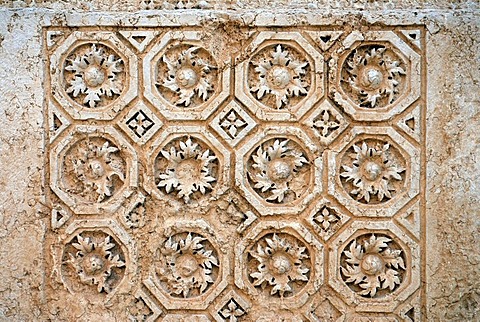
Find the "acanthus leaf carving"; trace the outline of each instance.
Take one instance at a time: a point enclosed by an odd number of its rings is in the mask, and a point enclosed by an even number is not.
[[[174,48],[173,52],[165,54],[162,58],[162,62],[166,65],[166,69],[164,73],[159,73],[157,86],[167,89],[171,93],[167,96],[172,103],[177,106],[182,106],[186,108],[198,105],[208,100],[215,89],[215,84],[217,80],[216,67],[210,54],[200,47],[192,46],[182,48]]]
[[[403,90],[406,72],[403,61],[391,50],[382,45],[363,46],[356,49],[350,54],[345,63],[343,74],[343,86],[351,91],[350,94],[355,103],[362,107],[369,108],[381,108],[393,103],[396,100]]]

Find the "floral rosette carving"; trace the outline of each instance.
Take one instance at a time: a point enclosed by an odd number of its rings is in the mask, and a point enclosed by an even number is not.
[[[249,75],[248,79],[250,90],[254,96],[262,103],[271,108],[279,110],[283,109],[287,109],[298,104],[308,92],[311,84],[310,67],[309,61],[298,51],[291,46],[278,44],[280,45],[268,46],[258,52],[253,58],[249,66]]]
[[[124,276],[126,265],[124,252],[122,250],[119,243],[109,235],[103,232],[97,231],[93,232],[83,232],[75,236],[65,247],[63,258],[63,273],[70,277],[70,281],[75,284],[92,285],[96,286],[96,291],[101,292],[110,293],[120,282]]]
[[[216,89],[218,81],[218,73],[216,64],[214,58],[204,49],[200,47],[187,45],[181,45],[171,48],[163,55],[157,67],[157,88],[164,98],[172,104],[179,107],[188,108],[197,107],[210,99],[214,93]]]
[[[218,179],[219,164],[214,152],[208,148],[206,144],[196,138],[190,137],[180,137],[170,142],[162,149],[157,157],[155,162],[156,184],[158,188],[166,194],[171,194],[175,193],[177,198],[183,199],[184,203],[189,203],[192,199],[197,200],[210,193],[217,183]]]
[[[218,254],[211,243],[207,239],[200,235],[193,233],[181,233],[170,237],[162,246],[159,250],[160,256],[160,260],[156,270],[158,278],[163,288],[173,297],[189,298],[198,296],[205,293],[218,278],[219,264]]]
[[[311,174],[311,166],[303,149],[295,142],[289,139],[283,138],[275,138],[267,141],[256,148],[250,156],[248,160],[248,179],[250,184],[257,194],[267,202],[271,203],[284,204],[292,202],[302,197],[308,188]]]
[[[74,49],[74,51],[67,57],[64,69],[65,85],[65,91],[73,100],[79,104],[92,109],[104,107],[112,102],[121,94],[124,88],[125,77],[124,62],[113,49],[102,44],[85,44]]]
[[[382,108],[393,103],[401,96],[405,89],[406,79],[406,66],[402,59],[392,50],[387,47],[380,45],[369,45],[367,46],[361,46],[356,49],[347,57],[342,69],[341,85],[345,91],[355,103],[364,108]]]
[[[405,161],[398,150],[386,142],[372,139],[353,144],[347,151],[342,159],[342,171],[340,176],[343,186],[351,196],[360,202],[368,204],[376,204],[385,202],[394,197],[405,185]]]
[[[68,150],[64,159],[63,166],[63,181],[65,190],[69,193],[77,196],[88,202],[98,203],[107,201],[110,198],[123,186],[126,176],[126,164],[122,152],[110,141],[106,139],[98,137],[90,137],[80,141]]]
[[[276,295],[282,297],[287,297],[295,295],[305,286],[309,279],[309,274],[311,266],[309,253],[303,242],[292,236],[285,234],[277,234],[275,233],[266,235],[256,242],[256,243],[248,253],[248,275],[253,285],[263,290],[268,289],[271,296]]]
[[[341,275],[346,284],[354,291],[360,295],[367,297],[381,297],[396,290],[403,281],[406,269],[404,253],[398,244],[390,238],[381,234],[365,234],[353,240],[342,253],[341,258]]]

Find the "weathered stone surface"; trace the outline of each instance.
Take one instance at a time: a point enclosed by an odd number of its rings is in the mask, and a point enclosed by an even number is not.
[[[115,2],[98,0],[91,2],[6,2],[0,12],[0,95],[2,99],[1,160],[1,245],[0,320],[167,321],[476,321],[480,319],[480,286],[478,281],[480,221],[478,161],[480,16],[477,2],[398,2],[348,3],[267,2],[167,1]],[[280,10],[268,11],[273,4]]]

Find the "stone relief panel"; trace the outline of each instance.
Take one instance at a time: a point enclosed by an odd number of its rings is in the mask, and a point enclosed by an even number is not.
[[[46,179],[51,205],[51,224],[45,243],[50,252],[48,297],[64,296],[71,301],[76,298],[78,307],[88,306],[94,316],[100,316],[105,308],[128,321],[421,321],[425,262],[421,254],[425,244],[423,193],[424,109],[424,30],[416,26],[413,40],[406,29],[373,26],[366,31],[330,26],[240,28],[233,36],[246,41],[240,48],[222,48],[193,24],[187,28],[163,26],[134,28],[111,26],[105,29],[49,27],[45,29],[48,98],[45,105],[48,150]],[[147,9],[171,5],[143,1]]]

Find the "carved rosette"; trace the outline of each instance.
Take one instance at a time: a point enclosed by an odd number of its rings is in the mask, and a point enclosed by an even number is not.
[[[331,71],[329,75],[330,89],[330,97],[347,113],[354,119],[358,121],[382,121],[387,120],[407,109],[420,95],[420,86],[421,60],[419,55],[413,48],[394,32],[390,31],[369,31],[362,33],[354,31],[346,39],[343,45],[345,49],[333,53],[329,65]]]
[[[364,108],[383,108],[394,103],[406,91],[406,75],[407,69],[402,58],[391,49],[382,44],[373,44],[360,46],[353,50],[346,59],[342,67],[341,77],[341,84],[344,91],[357,106]]]
[[[52,94],[73,119],[80,120],[92,119],[111,120],[132,100],[137,96],[138,79],[137,74],[137,58],[129,48],[117,38],[116,34],[111,32],[88,32],[74,31],[57,47],[51,57],[50,68],[52,83]]]
[[[227,66],[230,62],[221,60],[217,53],[211,51],[203,42],[201,33],[194,31],[171,31],[164,34],[158,43],[154,45],[144,58],[145,97],[169,120],[204,120],[210,116],[229,94],[230,70]]]
[[[66,155],[63,161],[63,182],[65,191],[72,195],[83,200],[88,203],[101,203],[108,200],[124,185],[126,178],[126,163],[124,157],[118,147],[109,140],[101,137],[91,137],[79,141],[67,151]]]
[[[160,258],[156,268],[156,275],[160,284],[165,291],[173,297],[189,298],[199,296],[205,293],[218,278],[220,264],[217,252],[209,241],[204,236],[197,234],[188,232],[179,234],[169,237],[159,249]]]
[[[392,292],[397,289],[404,279],[406,269],[404,253],[398,244],[386,235],[373,233],[359,236],[349,243],[342,253],[341,260],[341,274],[344,281],[351,289],[360,295],[373,298],[376,297],[381,297]]]
[[[392,217],[419,192],[420,155],[416,147],[412,146],[407,140],[392,128],[384,127],[355,127],[327,152],[330,167],[329,174],[329,185],[328,192],[333,196],[353,214],[358,217]]]
[[[305,304],[308,299],[308,294],[317,290],[323,282],[323,247],[311,233],[302,225],[296,223],[281,221],[260,221],[254,226],[235,248],[235,285],[252,296],[257,307],[264,307],[264,311],[282,307],[297,308]]]
[[[329,264],[329,282],[331,287],[336,290],[347,305],[356,307],[357,312],[382,310],[386,312],[392,312],[400,304],[405,302],[418,288],[420,284],[420,249],[417,242],[413,240],[391,221],[386,220],[374,221],[357,220],[351,222],[331,241],[330,256],[331,260]]]
[[[65,84],[65,90],[72,100],[89,108],[100,108],[110,104],[121,94],[125,86],[125,76],[124,63],[117,53],[105,44],[92,44],[85,44],[77,47],[70,53],[65,62],[64,70]]]
[[[62,274],[67,277],[72,284],[76,289],[85,285],[92,286],[99,292],[110,293],[121,281],[125,273],[126,262],[125,261],[125,254],[119,242],[113,237],[102,231],[84,231],[75,235],[70,242],[65,245],[62,261]]]
[[[351,197],[360,202],[367,204],[377,204],[385,202],[391,199],[400,191],[405,187],[405,161],[398,150],[385,141],[374,139],[355,142],[345,153],[342,159],[342,171],[340,174],[341,181],[345,189]]]
[[[188,136],[183,136],[169,142],[163,147],[155,160],[155,182],[158,189],[163,193],[167,195],[171,195],[185,203],[189,203],[192,199],[197,200],[210,194],[217,184],[219,176],[219,162],[214,152],[202,141],[196,138]]]
[[[258,117],[263,120],[275,120],[290,121],[301,118],[319,100],[323,93],[323,56],[298,32],[277,32],[263,31],[258,34],[244,52],[250,58],[243,60],[244,55],[239,56],[236,67],[236,96]]]
[[[58,142],[50,152],[50,179],[52,189],[62,201],[66,203],[76,214],[96,214],[102,211],[115,212],[131,194],[137,183],[137,158],[133,147],[129,145],[115,129],[109,126],[104,127],[84,126],[76,126],[70,130],[68,135]]]
[[[271,109],[289,109],[293,106],[298,104],[307,94],[311,84],[311,68],[309,62],[295,49],[287,45],[276,44],[278,45],[268,46],[259,51],[252,59],[249,66],[249,76],[248,83],[251,91],[259,102]]]
[[[212,56],[204,49],[200,47],[191,45],[180,45],[171,48],[165,53],[157,64],[157,88],[160,94],[171,104],[180,108],[194,108],[210,100],[218,85],[218,69]]]
[[[267,290],[271,296],[288,297],[298,293],[305,286],[309,279],[311,267],[311,261],[308,250],[302,242],[296,238],[290,235],[273,233],[264,236],[254,244],[249,252],[247,267],[250,282],[256,287]]]
[[[268,203],[277,204],[289,204],[303,197],[308,188],[308,183],[312,174],[312,167],[303,148],[296,142],[287,138],[276,137],[260,144],[249,156],[247,165],[248,181],[250,185],[261,199]]]

